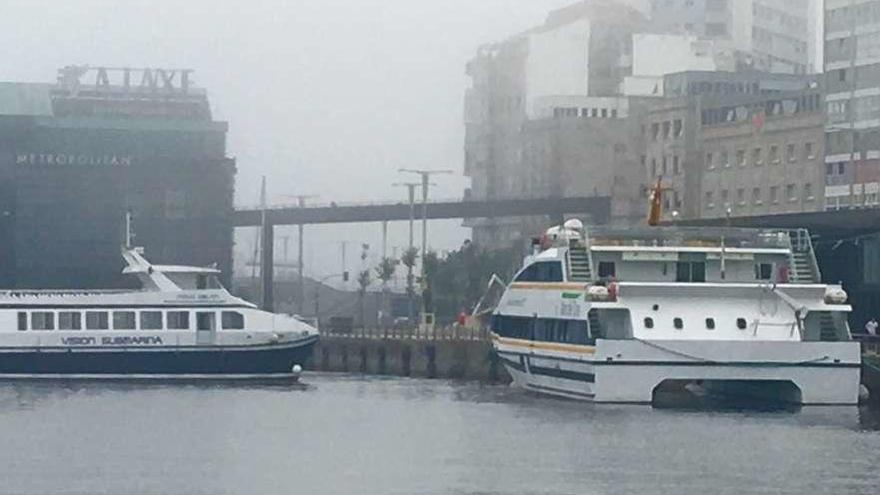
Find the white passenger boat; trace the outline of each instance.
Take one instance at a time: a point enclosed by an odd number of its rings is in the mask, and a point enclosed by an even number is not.
[[[137,277],[143,286],[142,290],[116,291],[0,291],[0,377],[163,378],[167,379],[208,377],[218,379],[295,378],[319,336],[315,329],[291,317],[259,310],[252,304],[229,294],[217,280],[218,270],[213,268],[151,265],[137,249],[125,249],[123,256],[128,265],[123,272]]]
[[[548,231],[505,292],[492,318],[493,347],[518,386],[537,392],[599,402],[650,403],[664,387],[676,385],[709,393],[744,395],[754,398],[808,404],[855,404],[859,399],[860,345],[852,341],[847,322],[847,296],[840,286],[822,284],[808,232],[720,228],[649,227],[622,229],[586,229],[576,219]]]

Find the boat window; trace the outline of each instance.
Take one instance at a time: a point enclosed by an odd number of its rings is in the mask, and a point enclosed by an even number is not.
[[[773,263],[760,263],[755,265],[755,275],[756,279],[761,280],[769,280],[772,278],[773,268]]]
[[[715,328],[715,322],[714,318],[706,318],[705,323],[706,321],[706,328],[710,330],[714,330]]]
[[[580,344],[592,343],[587,331],[587,323],[583,320],[575,320],[495,315],[492,322],[493,331],[503,337],[519,339]]]
[[[598,276],[601,278],[616,277],[616,267],[614,262],[602,261],[598,263]]]
[[[747,323],[745,318],[739,318],[736,320],[737,328],[744,330],[747,328]]]
[[[113,328],[116,330],[133,330],[136,328],[135,311],[113,311]]]
[[[674,326],[674,328],[679,330],[683,329],[683,322],[682,318],[674,318],[673,322]]]
[[[31,328],[34,330],[54,330],[55,324],[54,313],[50,312],[40,312],[36,311],[31,313]]]
[[[58,326],[59,330],[82,330],[82,318],[81,313],[77,312],[62,311],[58,313]]]
[[[676,282],[705,282],[706,280],[705,262],[689,262],[685,261],[683,262],[677,262]]]
[[[197,330],[202,331],[214,331],[216,326],[215,321],[215,312],[196,312],[197,326]]]
[[[647,318],[644,318],[644,324],[645,328],[649,329],[653,329],[654,327],[654,323],[653,318],[649,317],[645,317]]]
[[[168,311],[166,316],[167,318],[167,328],[174,330],[186,330],[190,329],[189,316],[189,311]]]
[[[221,319],[222,321],[222,329],[235,329],[239,330],[245,328],[244,321],[244,317],[242,313],[231,311],[223,311]]]
[[[196,289],[201,290],[207,289],[208,285],[208,281],[207,276],[203,274],[198,274],[196,280]]]
[[[27,313],[25,312],[19,312],[17,313],[18,325],[18,330],[21,331],[26,331],[28,328],[27,319]]]
[[[91,330],[104,330],[109,329],[108,313],[104,311],[86,311],[86,329]]]
[[[516,277],[516,281],[529,282],[563,282],[563,277],[562,264],[558,261],[544,261],[534,263],[526,268]]]
[[[142,311],[140,314],[140,326],[141,330],[160,330],[163,328],[162,321],[162,311]]]

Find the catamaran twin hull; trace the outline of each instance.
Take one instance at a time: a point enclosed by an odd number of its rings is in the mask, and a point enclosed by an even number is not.
[[[717,342],[620,340],[598,340],[595,346],[537,342],[499,337],[494,337],[495,350],[512,377],[515,385],[535,392],[576,399],[615,403],[652,403],[656,390],[670,382],[714,384],[713,390],[725,392],[734,389],[730,385],[784,384],[793,392],[785,395],[775,390],[776,399],[805,404],[839,405],[857,403],[859,394],[860,352],[858,342],[726,342],[721,347]],[[738,386],[736,390],[750,392],[750,387]]]

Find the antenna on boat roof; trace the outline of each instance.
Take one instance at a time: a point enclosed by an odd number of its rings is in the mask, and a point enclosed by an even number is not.
[[[143,252],[143,248],[135,247],[133,245],[133,241],[136,237],[134,230],[133,221],[133,216],[130,208],[126,210],[125,217],[124,247],[127,250],[133,250],[137,251],[142,254]]]

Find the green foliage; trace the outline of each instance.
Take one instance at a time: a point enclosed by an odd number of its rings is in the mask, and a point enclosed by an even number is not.
[[[379,264],[375,269],[377,278],[382,281],[384,287],[393,277],[397,266],[397,260],[385,257],[381,260]]]
[[[364,270],[358,273],[357,281],[359,288],[359,292],[361,295],[365,294],[367,289],[372,282],[371,274],[369,270]]]
[[[418,249],[414,247],[413,248],[409,248],[404,251],[401,257],[401,263],[405,266],[409,268],[414,267],[418,258]]]
[[[470,312],[475,304],[486,291],[488,282],[493,272],[508,282],[518,267],[520,260],[517,252],[512,249],[489,251],[480,249],[472,243],[466,242],[460,249],[449,253],[445,258],[439,258],[436,253],[427,253],[425,260],[425,265],[427,281],[425,294],[426,306],[436,314],[437,320],[444,323],[453,321],[460,311]]]

